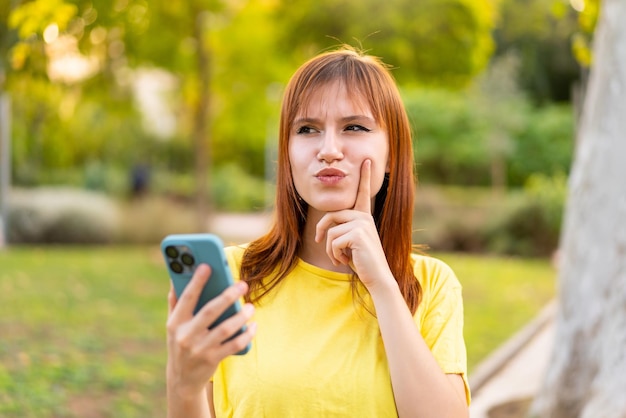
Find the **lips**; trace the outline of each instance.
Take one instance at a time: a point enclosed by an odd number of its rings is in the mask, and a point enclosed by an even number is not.
[[[337,183],[346,177],[346,173],[338,169],[334,168],[325,168],[315,173],[315,177],[321,182],[325,184],[331,185]]]

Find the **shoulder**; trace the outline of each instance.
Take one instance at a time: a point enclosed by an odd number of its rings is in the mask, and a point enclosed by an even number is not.
[[[249,244],[243,244],[239,245],[225,246],[224,250],[228,258],[232,257],[237,259],[241,259],[248,245]]]
[[[470,399],[470,392],[467,380],[467,354],[463,336],[464,314],[461,284],[450,266],[438,258],[420,255],[413,255],[414,272],[422,287],[422,298],[415,316],[415,320],[425,341],[444,373],[449,374],[459,374],[463,378],[468,404]]]
[[[248,244],[243,244],[241,245],[228,246],[224,248],[224,249],[228,263],[231,269],[234,279],[238,281],[240,274],[239,275],[242,259]]]

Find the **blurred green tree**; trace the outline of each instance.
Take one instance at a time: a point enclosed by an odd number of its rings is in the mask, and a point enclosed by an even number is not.
[[[89,5],[83,6],[59,0],[49,1],[36,0],[29,2],[13,1],[7,13],[6,40],[2,47],[6,57],[6,88],[14,94],[14,166],[18,183],[35,183],[40,180],[38,173],[43,169],[65,168],[109,157],[124,158],[123,145],[128,139],[141,135],[140,126],[133,122],[135,115],[129,94],[119,86],[106,70],[107,54],[96,50],[101,39],[90,32],[98,13]],[[78,47],[86,39],[98,40],[89,55],[82,54]]]
[[[578,30],[574,35],[572,39],[572,45],[575,58],[584,68],[588,68],[592,62],[592,53],[591,40],[596,27],[599,15],[600,4],[600,0],[587,0],[583,1],[578,1]]]
[[[132,91],[138,68],[149,67],[162,69],[176,77],[176,87],[170,94],[178,119],[178,128],[174,140],[186,143],[195,159],[196,194],[202,214],[207,212],[205,205],[212,150],[219,150],[218,158],[248,163],[248,170],[258,175],[264,172],[263,144],[266,138],[267,119],[276,102],[259,93],[273,80],[266,70],[272,61],[266,58],[271,49],[272,24],[263,16],[271,5],[263,1],[239,3],[202,0],[179,2],[133,0],[112,2],[100,0],[64,2],[60,0],[49,2],[37,1],[12,4],[10,24],[20,38],[10,49],[15,91],[30,97],[29,90],[36,90],[38,99],[34,104],[22,103],[18,107],[24,119],[41,122],[22,125],[24,132],[17,132],[25,139],[15,153],[31,163],[18,165],[31,174],[39,166],[58,167],[90,163],[92,151],[96,158],[112,157],[107,149],[119,154],[122,164],[131,165],[137,149],[149,143],[149,134],[141,131],[132,97]],[[78,79],[69,79],[68,68],[54,69],[60,60],[53,48],[62,38],[64,42],[58,55],[67,54],[68,49],[90,68]],[[78,145],[74,128],[84,126],[83,121],[99,126],[98,133],[88,133]],[[210,127],[213,120],[220,121],[216,144],[210,140],[216,131]],[[126,151],[114,145],[125,129]],[[42,82],[21,82],[37,76]],[[54,103],[61,104],[61,113],[54,110]],[[163,147],[153,144],[148,150]],[[231,43],[238,36],[242,42]],[[143,152],[142,159],[151,153]],[[131,120],[124,124],[124,116]]]
[[[539,103],[550,101],[569,101],[572,93],[572,87],[580,78],[580,70],[572,51],[572,36],[577,30],[577,12],[565,2],[558,0],[501,0],[499,20],[494,35],[497,47],[495,52],[496,56],[514,52],[520,57],[520,66],[518,80],[523,90],[527,91],[532,99]]]
[[[70,22],[77,14],[77,7],[62,0],[36,0],[29,2],[15,0],[10,2],[9,9],[3,8],[3,12],[6,16],[7,25],[4,29],[6,38],[3,43],[4,51],[12,69],[19,70],[29,67],[32,72],[42,74],[46,73],[45,45],[44,38],[50,39],[56,37],[67,29]]]
[[[428,181],[459,184],[523,185],[530,169],[549,174],[552,170],[543,149],[565,149],[560,138],[567,135],[565,110],[551,111],[543,118],[516,92],[512,97],[502,88],[484,89],[473,95],[464,90],[482,73],[483,86],[497,86],[488,78],[493,71],[487,64],[494,47],[491,32],[498,23],[498,36],[514,40],[529,37],[540,43],[548,39],[550,19],[523,19],[517,15],[558,16],[536,0],[530,2],[526,11],[516,0],[391,0],[387,2],[332,0],[288,2],[273,0],[167,2],[163,0],[11,0],[0,12],[7,18],[0,23],[0,66],[7,69],[6,86],[14,95],[14,175],[19,184],[38,184],[51,170],[81,167],[90,173],[89,186],[112,188],[96,177],[113,164],[120,173],[140,158],[161,170],[175,171],[171,178],[188,177],[194,164],[198,188],[190,192],[191,179],[185,179],[184,195],[201,195],[209,189],[209,166],[236,163],[248,174],[269,177],[273,158],[270,152],[275,136],[282,87],[297,64],[321,50],[346,41],[388,61],[404,91],[417,134],[421,176]],[[176,126],[169,131],[141,114],[138,83],[148,73],[154,80]],[[556,164],[560,171],[567,171],[567,157]],[[512,48],[499,50],[498,61],[508,56]],[[558,141],[544,141],[546,132],[559,136]],[[525,67],[524,54],[518,53],[521,74]]]
[[[314,53],[340,43],[356,44],[374,55],[380,56],[394,68],[394,74],[402,85],[417,84],[433,84],[451,87],[463,87],[486,66],[494,47],[491,33],[494,28],[497,10],[494,2],[487,0],[390,0],[383,2],[371,0],[354,1],[348,0],[299,0],[297,3],[281,1],[276,10],[277,20],[282,26],[282,45],[285,51],[297,50],[300,56],[309,57]]]

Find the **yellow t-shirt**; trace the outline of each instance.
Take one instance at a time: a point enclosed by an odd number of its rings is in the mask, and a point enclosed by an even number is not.
[[[376,318],[354,300],[350,284],[351,275],[328,271],[299,260],[295,268],[256,308],[254,321],[259,325],[250,352],[242,356],[230,356],[221,363],[213,378],[213,397],[217,417],[292,417],[302,418],[341,417],[380,418],[397,416],[386,357]],[[463,309],[460,283],[447,265],[434,258],[414,255],[415,273],[423,288],[422,300],[414,317],[417,326],[444,372],[463,375],[469,403],[469,391],[466,376],[466,352],[463,336]],[[237,281],[243,248],[230,246],[226,250],[230,266]],[[372,303],[364,290],[365,301]]]

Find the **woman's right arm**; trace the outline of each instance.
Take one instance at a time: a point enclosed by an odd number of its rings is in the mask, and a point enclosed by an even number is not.
[[[168,418],[176,418],[213,417],[207,397],[211,392],[207,384],[223,359],[244,349],[253,338],[256,328],[252,323],[246,331],[230,341],[222,343],[228,338],[237,332],[252,316],[254,309],[251,304],[245,304],[242,311],[210,330],[208,328],[224,311],[247,292],[248,288],[246,282],[239,282],[225,290],[222,294],[209,302],[194,316],[193,311],[203,287],[210,275],[210,268],[206,265],[200,265],[178,301],[171,287],[168,297],[169,312],[167,323],[167,340],[168,354],[166,374],[167,382]]]

